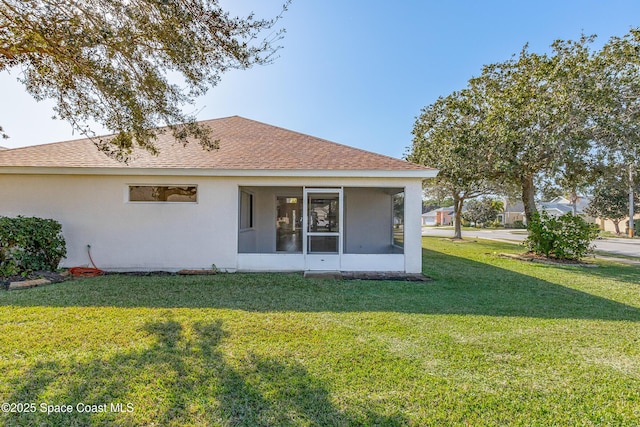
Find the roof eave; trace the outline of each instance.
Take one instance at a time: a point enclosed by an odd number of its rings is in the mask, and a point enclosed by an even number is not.
[[[123,167],[119,168],[109,167],[68,167],[9,166],[0,168],[0,174],[29,175],[108,175],[121,176],[125,175],[170,176],[251,177],[354,177],[379,178],[419,178],[424,179],[436,177],[438,169],[387,170],[344,169],[330,170],[284,169],[216,169],[194,168],[147,168]]]

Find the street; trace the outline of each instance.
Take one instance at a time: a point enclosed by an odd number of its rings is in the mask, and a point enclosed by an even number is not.
[[[596,250],[609,253],[613,255],[622,255],[636,257],[640,257],[640,239],[626,239],[602,238],[595,241]],[[495,230],[477,229],[463,229],[462,234],[463,238],[477,238],[510,242],[516,244],[521,242],[527,237],[526,230],[500,229]],[[429,236],[452,237],[454,232],[452,228],[448,227],[422,227],[422,236]]]

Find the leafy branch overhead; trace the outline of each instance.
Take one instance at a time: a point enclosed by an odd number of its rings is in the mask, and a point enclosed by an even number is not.
[[[220,7],[217,0],[28,0],[0,0],[0,71],[15,69],[20,71],[20,80],[37,100],[52,99],[56,102],[55,112],[59,118],[69,121],[75,130],[89,137],[94,135],[85,123],[93,120],[111,130],[116,135],[108,140],[96,141],[103,149],[121,154],[130,152],[136,144],[156,154],[154,140],[159,132],[158,126],[166,126],[179,142],[186,143],[189,138],[196,138],[205,149],[215,149],[217,145],[204,128],[195,123],[195,118],[182,112],[182,108],[220,81],[221,74],[231,69],[246,69],[255,64],[266,64],[272,61],[284,30],[275,30],[265,38],[262,33],[273,28],[282,14],[272,19],[256,19],[252,14],[243,18],[231,16]]]

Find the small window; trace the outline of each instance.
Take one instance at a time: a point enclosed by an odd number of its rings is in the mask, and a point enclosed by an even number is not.
[[[197,186],[162,186],[140,185],[129,185],[129,202],[182,202],[193,203],[197,202]]]
[[[240,192],[241,197],[240,204],[240,229],[250,229],[254,227],[253,220],[253,210],[254,198],[253,194],[245,191]]]

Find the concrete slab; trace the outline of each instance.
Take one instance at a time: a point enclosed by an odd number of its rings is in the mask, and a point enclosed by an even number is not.
[[[340,271],[304,271],[304,278],[317,279],[342,280],[343,276]]]

